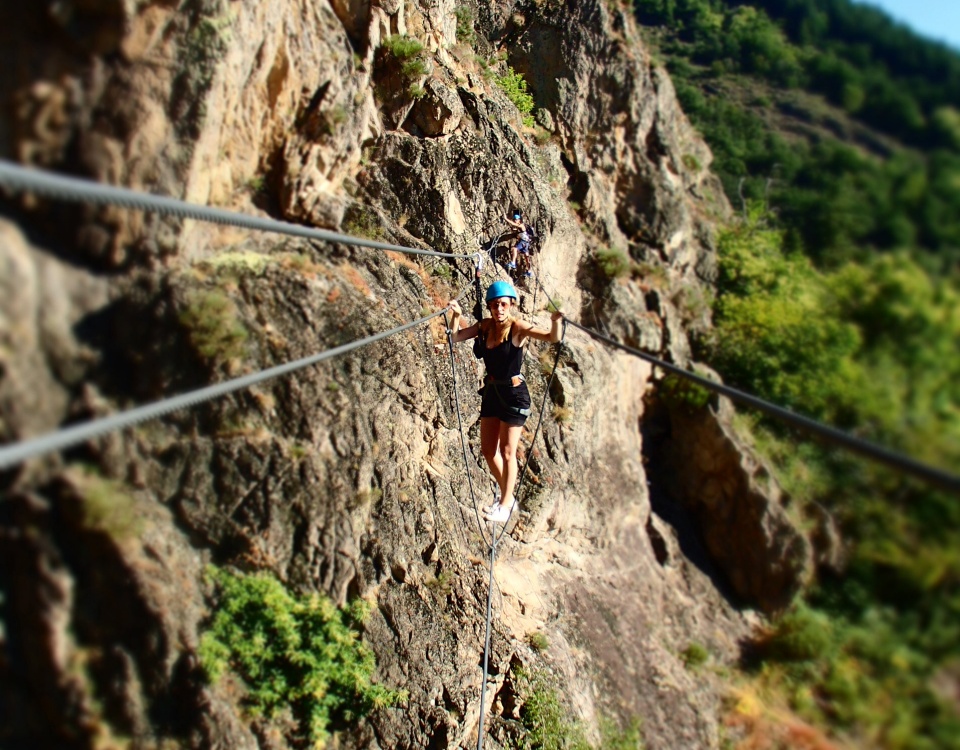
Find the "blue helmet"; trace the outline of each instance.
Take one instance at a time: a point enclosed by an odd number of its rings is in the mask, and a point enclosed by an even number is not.
[[[485,298],[486,304],[495,299],[506,297],[512,298],[518,300],[517,292],[511,283],[503,280],[499,280],[494,282],[488,287]]]

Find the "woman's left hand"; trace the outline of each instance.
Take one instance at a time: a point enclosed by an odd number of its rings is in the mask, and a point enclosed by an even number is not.
[[[560,320],[564,317],[562,312],[558,311],[556,311],[551,314],[551,320],[552,322],[556,322]]]

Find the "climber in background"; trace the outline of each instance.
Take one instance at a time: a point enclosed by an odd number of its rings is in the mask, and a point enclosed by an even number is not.
[[[527,225],[523,222],[521,212],[517,210],[513,212],[513,219],[505,216],[505,220],[518,231],[517,240],[516,244],[511,249],[511,260],[506,264],[506,268],[512,271],[517,269],[517,261],[519,252],[529,256],[532,249],[532,228]],[[532,276],[529,262],[524,276]]]
[[[482,509],[487,520],[505,524],[516,505],[514,494],[517,472],[516,452],[522,428],[530,412],[530,395],[521,370],[525,341],[530,338],[553,343],[561,341],[561,312],[551,314],[551,329],[537,328],[516,318],[514,312],[518,297],[514,286],[506,281],[496,281],[486,290],[485,301],[492,316],[460,330],[461,309],[457,300],[450,300],[448,307],[452,314],[450,325],[454,342],[480,338],[478,357],[483,359],[486,368],[481,405],[481,450],[499,489],[491,505]]]

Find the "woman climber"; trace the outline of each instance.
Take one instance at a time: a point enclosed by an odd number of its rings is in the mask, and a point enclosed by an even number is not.
[[[530,411],[530,395],[521,371],[525,340],[529,338],[556,343],[561,340],[561,312],[551,314],[551,326],[549,330],[537,328],[515,318],[512,311],[518,299],[515,288],[507,281],[495,281],[487,290],[485,300],[492,317],[484,319],[466,328],[460,329],[461,308],[456,300],[450,300],[452,340],[458,342],[479,337],[477,356],[483,358],[486,369],[481,406],[481,451],[499,488],[492,505],[482,508],[487,520],[505,524],[516,504],[514,493],[517,476],[516,452],[522,428]]]
[[[517,266],[518,253],[522,253],[529,257],[531,253],[531,246],[532,238],[530,229],[523,221],[521,211],[514,211],[512,221],[509,217],[505,217],[505,221],[517,230],[517,242],[511,249],[511,260],[504,266],[510,271],[516,270]],[[528,264],[527,270],[524,275],[528,277],[533,276]]]

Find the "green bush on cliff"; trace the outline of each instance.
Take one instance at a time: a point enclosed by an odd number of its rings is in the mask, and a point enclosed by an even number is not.
[[[405,700],[401,693],[370,682],[376,665],[373,652],[362,643],[359,628],[366,615],[365,605],[359,601],[341,610],[322,595],[295,596],[270,574],[241,575],[214,568],[209,572],[218,590],[217,605],[199,648],[200,661],[210,681],[217,681],[228,669],[241,678],[247,690],[244,701],[251,715],[272,718],[288,707],[313,746],[322,746],[331,731],[360,719],[370,712]]]
[[[527,90],[527,82],[521,73],[508,66],[508,72],[496,79],[498,85],[520,112],[523,124],[528,127],[533,127],[534,119],[531,113],[534,107],[534,98]]]
[[[416,79],[422,78],[430,72],[430,67],[425,57],[424,45],[414,38],[404,35],[393,35],[383,40],[382,47],[394,58],[404,80],[408,83],[407,92],[412,98],[421,98],[425,92],[421,86],[415,84]]]
[[[624,277],[631,271],[631,263],[629,257],[622,249],[614,247],[597,249],[596,256],[596,262],[599,269],[606,278],[612,280]]]
[[[471,45],[476,41],[476,37],[474,29],[475,16],[473,8],[469,6],[457,6],[454,11],[457,23],[456,26],[456,37],[458,42]]]
[[[416,57],[420,55],[424,48],[422,43],[411,37],[404,35],[393,35],[383,40],[383,47],[389,51],[397,60],[402,62]]]
[[[524,703],[521,712],[521,720],[525,733],[517,747],[521,750],[592,750],[586,739],[584,728],[581,722],[569,718],[570,712],[561,702],[559,692],[543,672],[539,672],[531,675],[519,670],[516,674]]]
[[[116,540],[127,540],[137,536],[143,531],[144,519],[138,511],[136,501],[130,488],[123,483],[103,476],[96,467],[82,466],[76,476],[79,493],[82,498],[82,520],[85,528],[107,534]]]
[[[600,716],[600,728],[601,740],[596,749],[586,738],[586,729],[583,722],[571,717],[571,710],[561,701],[561,694],[555,683],[555,679],[542,670],[532,674],[517,668],[513,673],[523,704],[520,713],[521,722],[524,732],[515,746],[519,750],[644,750],[639,720],[633,719],[624,729],[607,716]]]

